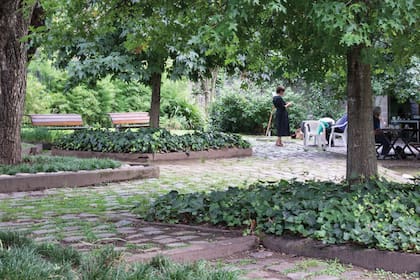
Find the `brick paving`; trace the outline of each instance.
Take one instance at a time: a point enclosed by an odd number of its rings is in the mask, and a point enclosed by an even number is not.
[[[191,246],[208,245],[241,236],[238,232],[204,230],[198,227],[176,228],[170,226],[144,223],[131,211],[136,201],[122,200],[156,191],[156,195],[165,193],[176,187],[179,191],[188,191],[196,185],[213,183],[226,186],[248,183],[260,180],[274,180],[285,179],[342,181],[345,176],[345,151],[338,147],[334,150],[324,151],[315,147],[303,147],[301,143],[296,141],[285,141],[285,147],[279,148],[263,137],[260,141],[252,139],[254,154],[251,158],[229,159],[198,161],[186,161],[160,164],[161,179],[136,180],[77,189],[51,189],[43,191],[20,193],[0,194],[0,203],[9,203],[10,207],[18,209],[17,213],[8,213],[0,211],[0,230],[9,230],[26,232],[38,242],[54,242],[72,246],[81,251],[88,251],[100,246],[112,244],[128,258],[141,254],[163,254],[176,250],[180,251]],[[272,252],[261,247],[254,250],[239,253],[213,261],[224,264],[233,269],[242,271],[242,279],[314,279],[324,280],[347,279],[419,279],[412,276],[393,275],[389,278],[387,274],[374,273],[358,268],[324,261],[293,256]],[[31,214],[44,199],[66,200],[92,194],[104,197],[103,201],[90,201],[88,207],[81,211],[74,209],[65,213],[56,209],[46,209],[36,218]],[[407,181],[400,173],[380,167],[381,175],[391,180]],[[141,188],[146,183],[149,189]],[[186,182],[179,178],[190,178]],[[98,208],[105,210],[92,211]]]

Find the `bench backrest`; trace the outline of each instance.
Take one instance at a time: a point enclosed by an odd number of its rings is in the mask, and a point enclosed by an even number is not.
[[[112,124],[116,125],[127,124],[134,124],[149,125],[150,120],[149,113],[145,112],[128,112],[126,113],[108,113],[111,119]]]
[[[31,120],[32,125],[35,126],[83,126],[83,121],[81,115],[75,114],[31,114],[29,116]]]

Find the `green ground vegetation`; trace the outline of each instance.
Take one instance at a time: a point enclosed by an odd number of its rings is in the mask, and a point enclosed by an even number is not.
[[[117,168],[121,166],[120,162],[108,159],[98,159],[94,158],[90,159],[82,159],[71,157],[62,157],[42,155],[38,155],[34,156],[25,156],[22,163],[17,165],[0,165],[0,174],[14,175],[17,173],[27,173],[48,172],[67,171],[90,170],[112,168]]]
[[[38,244],[18,233],[0,231],[0,279],[13,280],[76,279],[119,279],[123,280],[134,279],[152,280],[174,279],[191,280],[195,279],[212,280],[233,280],[238,279],[238,272],[228,271],[220,267],[216,267],[204,262],[199,262],[188,264],[180,264],[174,263],[165,258],[159,256],[146,263],[131,265],[124,263],[119,252],[114,251],[112,247],[105,247],[89,253],[80,253],[70,247],[65,247],[55,244]]]
[[[21,129],[21,138],[22,142],[31,143],[47,143],[51,144],[59,138],[63,136],[64,135],[69,134],[73,132],[73,130],[50,130],[45,128],[25,127]]]
[[[197,131],[180,135],[172,134],[166,129],[145,128],[136,131],[128,130],[123,131],[99,130],[101,129],[76,131],[72,134],[63,136],[54,143],[57,148],[68,150],[74,150],[104,152],[135,153],[146,153],[188,151],[199,151],[213,149],[230,148],[234,147],[245,148],[249,148],[251,144],[247,141],[242,139],[240,135],[217,132],[209,132]]]
[[[70,86],[68,74],[64,71],[54,68],[51,61],[44,59],[42,52],[34,56],[29,65],[27,83],[28,81],[27,93],[25,99],[25,114],[56,113],[80,113],[86,125],[97,127],[111,127],[108,112],[117,112],[150,111],[151,89],[146,85],[134,82],[126,82],[120,79],[111,79],[110,75],[93,84],[81,83],[76,86]],[[172,81],[164,76],[161,91],[161,126],[166,128],[187,129],[198,129],[204,127],[204,119],[202,111],[188,92],[189,82],[185,80]]]
[[[150,221],[163,221],[173,223],[183,223],[196,224],[207,223],[224,226],[244,228],[247,232],[254,231],[278,235],[289,234],[315,238],[329,244],[356,243],[366,247],[394,251],[420,252],[420,193],[417,184],[401,184],[382,181],[373,181],[351,186],[329,182],[289,182],[284,180],[274,183],[268,183],[260,182],[253,184],[246,189],[242,188],[230,188],[226,190],[207,193],[197,193],[181,194],[176,191],[172,191],[154,201],[148,211],[140,215]]]

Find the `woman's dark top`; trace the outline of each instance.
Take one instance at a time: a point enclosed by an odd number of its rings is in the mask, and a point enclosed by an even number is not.
[[[275,121],[277,132],[277,136],[290,136],[290,132],[289,121],[288,113],[285,106],[286,104],[281,96],[278,95],[273,97],[273,103],[276,109],[276,114]]]
[[[374,130],[380,129],[380,119],[374,115],[373,118],[373,122]]]

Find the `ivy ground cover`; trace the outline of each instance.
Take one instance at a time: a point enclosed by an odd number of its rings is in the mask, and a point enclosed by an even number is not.
[[[355,243],[366,247],[387,250],[420,253],[420,188],[418,184],[401,184],[382,181],[372,181],[350,187],[344,184],[309,181],[305,182],[287,181],[282,180],[276,183],[268,183],[258,182],[244,189],[238,188],[230,188],[225,191],[215,191],[208,193],[197,193],[181,194],[176,191],[171,192],[158,198],[147,211],[139,211],[142,217],[150,221],[162,221],[174,223],[209,224],[240,228],[278,235],[282,235],[286,233],[318,239],[330,244]]]
[[[239,135],[219,132],[208,132],[198,131],[181,135],[171,134],[168,130],[164,129],[145,128],[136,131],[132,130],[118,131],[100,129],[94,130],[75,131],[73,134],[61,136],[54,144],[58,149],[69,150],[103,152],[134,153],[161,153],[185,151],[200,151],[212,149],[233,148],[233,147],[242,148],[249,148],[250,144]]]

